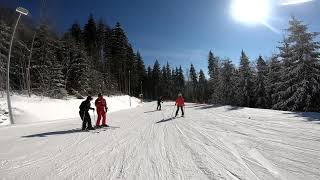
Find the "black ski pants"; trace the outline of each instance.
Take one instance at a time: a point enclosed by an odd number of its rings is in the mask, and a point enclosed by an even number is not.
[[[157,108],[157,110],[161,110],[161,103],[158,103]]]
[[[182,116],[184,116],[184,113],[183,106],[177,106],[176,115],[175,116],[179,115],[178,114],[180,108],[182,112]]]
[[[83,111],[79,111],[79,114],[83,122],[82,123],[82,130],[93,128],[92,127],[90,115],[88,111],[84,111],[83,113]]]

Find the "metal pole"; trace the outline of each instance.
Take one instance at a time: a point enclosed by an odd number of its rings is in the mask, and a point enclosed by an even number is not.
[[[19,16],[16,22],[12,35],[10,45],[8,58],[7,67],[7,100],[9,115],[11,124],[14,124],[13,116],[12,112],[10,96],[10,62],[12,46],[13,42],[16,29],[17,26],[19,22],[21,15],[21,13],[19,13]]]
[[[130,81],[131,81],[130,77],[131,79],[130,74],[130,69],[129,72],[129,98],[130,108],[131,106],[131,98],[130,85],[131,84]]]
[[[141,89],[141,93],[139,94],[143,94],[142,89],[142,80],[140,84]]]

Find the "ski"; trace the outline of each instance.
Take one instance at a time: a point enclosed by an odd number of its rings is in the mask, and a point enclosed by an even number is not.
[[[95,133],[100,133],[101,131],[105,131],[109,129],[116,129],[121,127],[111,126],[107,126],[109,127],[103,127],[97,128],[94,130],[90,130],[90,132]]]

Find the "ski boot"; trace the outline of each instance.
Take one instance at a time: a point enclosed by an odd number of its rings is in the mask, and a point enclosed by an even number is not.
[[[93,128],[98,129],[102,128],[102,126],[98,125]]]
[[[100,126],[104,127],[111,127],[109,125],[105,124]]]

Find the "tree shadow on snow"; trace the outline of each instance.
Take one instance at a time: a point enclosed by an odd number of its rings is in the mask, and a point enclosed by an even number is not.
[[[25,138],[40,137],[45,137],[53,135],[59,135],[68,134],[82,132],[81,129],[71,129],[71,130],[55,131],[42,133],[30,135],[24,136],[21,137]]]
[[[161,105],[165,107],[171,107],[176,105],[173,104],[171,105]]]
[[[226,109],[230,111],[235,110],[239,110],[245,108],[245,107],[231,106]]]
[[[184,107],[193,108],[198,108],[208,106],[208,104],[190,104],[192,105],[187,105]]]
[[[156,124],[165,122],[170,121],[174,119],[175,119],[175,117],[171,117],[171,118],[164,119],[157,122],[156,123]]]
[[[320,124],[320,113],[314,112],[286,112],[283,114],[287,114],[294,115],[294,117],[301,117],[307,120],[307,121],[316,122],[319,124]]]
[[[213,108],[221,107],[223,105],[215,104],[209,104],[211,105],[208,104],[206,105],[202,105],[204,106],[197,107],[197,109],[202,109],[203,110]]]
[[[159,110],[153,110],[151,111],[147,111],[143,113],[150,113],[158,111]]]

